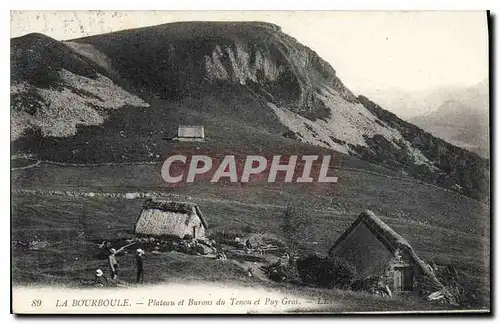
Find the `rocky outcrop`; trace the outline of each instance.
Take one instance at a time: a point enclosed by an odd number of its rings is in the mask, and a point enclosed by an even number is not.
[[[355,102],[356,98],[337,77],[334,69],[313,51],[282,32],[278,26],[264,23],[187,22],[163,25],[154,27],[95,36],[74,40],[73,43],[90,44],[112,60],[114,68],[133,81],[138,87],[152,91],[165,98],[181,98],[190,95],[196,89],[202,88],[208,83],[228,82],[248,87],[252,91],[278,105],[285,105],[291,110],[314,119],[328,117],[329,111],[317,96],[319,90],[325,85],[333,89],[346,101]],[[110,38],[116,41],[109,42]]]

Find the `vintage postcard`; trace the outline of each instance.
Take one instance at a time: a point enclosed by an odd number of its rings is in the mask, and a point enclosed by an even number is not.
[[[194,11],[11,11],[10,73],[12,313],[21,314],[274,314],[307,313],[346,314],[443,312],[489,314],[491,294],[490,251],[489,13],[484,11],[306,11]]]

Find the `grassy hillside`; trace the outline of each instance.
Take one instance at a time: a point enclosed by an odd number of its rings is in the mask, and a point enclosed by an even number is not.
[[[463,193],[484,201],[488,200],[487,163],[474,155],[450,145],[439,146],[442,153],[437,158],[430,147],[436,140],[429,134],[422,143],[418,127],[399,127],[400,120],[378,111],[354,96],[343,84],[332,67],[313,51],[282,32],[278,26],[265,23],[184,22],[122,31],[61,42],[39,34],[32,34],[11,40],[13,113],[14,154],[28,154],[45,159],[85,163],[145,160],[169,153],[163,138],[172,136],[178,124],[203,124],[215,151],[244,146],[244,150],[273,151],[286,141],[281,135],[286,134],[296,138],[296,147],[303,148],[302,142],[348,154],[410,174],[414,177],[451,189],[457,184],[464,188]],[[442,162],[446,155],[459,164]]]
[[[102,193],[159,192],[180,200],[188,199],[199,204],[207,218],[211,233],[269,233],[288,243],[297,243],[303,253],[324,253],[364,209],[371,209],[411,243],[419,255],[428,261],[456,266],[468,281],[467,286],[477,293],[483,306],[488,304],[490,211],[487,205],[469,197],[487,200],[489,164],[476,155],[448,144],[399,119],[363,97],[355,98],[337,77],[334,69],[312,51],[269,23],[187,23],[164,25],[89,37],[68,42],[58,42],[42,35],[31,35],[11,41],[13,61],[11,79],[13,130],[16,135],[12,142],[13,167],[28,167],[11,171],[12,189],[12,237],[14,241],[46,240],[50,247],[36,251],[16,245],[13,255],[13,281],[18,284],[49,282],[73,285],[104,265],[95,242],[131,236],[143,201],[101,196],[89,197],[71,196],[84,192]],[[206,181],[168,187],[159,176],[163,160],[174,153],[223,155],[333,155],[337,184],[284,184],[256,181],[245,184],[213,184]],[[152,258],[150,283],[189,279],[217,281],[227,280],[253,284],[238,265],[214,264],[209,260],[170,253]],[[194,143],[171,141],[179,124],[204,125],[206,140]],[[296,207],[304,224],[293,237],[283,232],[282,212],[288,204]],[[372,297],[349,296],[358,307],[378,305]],[[127,255],[124,270],[127,276],[132,276],[133,262]],[[440,188],[434,184],[450,189],[457,183],[466,188],[461,193]],[[394,308],[406,309],[412,305],[396,300]],[[49,190],[67,192],[61,196],[49,194]],[[326,293],[341,298],[338,290]],[[18,190],[40,190],[33,194]]]
[[[364,209],[372,209],[375,213],[392,217],[429,223],[434,225],[482,235],[487,235],[489,228],[489,210],[487,206],[457,193],[416,181],[411,178],[395,177],[399,174],[341,155],[337,168],[331,172],[338,177],[338,183],[332,184],[310,183],[312,184],[252,182],[243,185],[239,183],[229,184],[222,183],[214,184],[204,181],[173,187],[166,184],[161,178],[160,173],[161,161],[156,164],[97,166],[69,166],[65,167],[49,164],[42,164],[36,167],[12,172],[13,189],[67,190],[72,191],[107,192],[160,191],[203,198],[217,198],[259,204],[271,204],[276,205],[297,204],[303,207],[312,207],[318,209],[338,208],[342,211],[357,212]],[[186,151],[194,144],[183,144]],[[182,149],[177,146],[176,151]],[[354,164],[357,168],[351,169]]]
[[[16,140],[31,133],[38,133],[42,137],[65,137],[73,135],[77,132],[77,127],[84,125],[100,125],[106,117],[108,111],[127,105],[139,107],[148,107],[147,103],[118,86],[113,80],[107,77],[107,73],[99,66],[89,61],[83,56],[71,49],[68,45],[41,34],[31,34],[11,40],[11,140]]]
[[[13,195],[13,240],[29,241],[33,239],[50,241],[50,247],[42,251],[16,249],[14,255],[14,282],[19,283],[53,282],[76,285],[81,278],[89,277],[93,268],[105,266],[105,260],[100,259],[95,242],[132,236],[133,226],[141,210],[142,199],[132,200],[117,198],[95,198],[35,195]],[[457,216],[447,218],[436,215],[423,219],[410,212],[404,217],[393,215],[380,217],[407,239],[417,252],[424,260],[457,267],[486,304],[488,284],[485,280],[489,269],[487,252],[488,238],[483,234],[469,232]],[[270,199],[268,204],[220,199],[225,195],[219,195],[215,198],[208,195],[199,195],[189,200],[197,203],[205,214],[210,227],[209,234],[217,236],[223,232],[243,236],[249,233],[262,233],[273,234],[285,242],[289,241],[282,229],[283,222],[282,213],[285,207]],[[359,212],[356,208],[345,210],[342,204],[330,204],[330,209],[305,207],[311,198],[296,195],[294,200],[311,222],[293,236],[298,238],[302,253],[316,252],[324,254],[335,241],[356,218]],[[216,268],[208,277],[205,272],[185,273],[175,273],[175,267],[170,267],[172,256],[165,256],[167,263],[154,265],[160,267],[167,265],[171,268],[160,277],[150,278],[150,282],[191,279],[205,280],[242,279],[243,275],[238,268],[224,270],[235,274],[221,277]],[[132,273],[134,262],[130,262],[126,271]],[[175,257],[179,263],[194,261]],[[153,257],[153,265],[161,261]],[[267,196],[272,196],[272,192],[263,192]],[[315,201],[319,208],[321,202]]]
[[[34,131],[13,144],[14,152],[27,152],[43,159],[55,161],[78,163],[94,163],[126,161],[149,161],[157,155],[166,156],[174,145],[166,139],[176,136],[178,124],[201,124],[205,126],[205,135],[209,141],[198,144],[217,153],[226,148],[243,148],[248,151],[266,148],[278,147],[283,143],[292,142],[280,135],[286,130],[267,107],[236,87],[228,86],[224,101],[220,96],[220,92],[204,91],[178,102],[173,102],[154,98],[150,98],[151,106],[147,108],[140,108],[128,106],[108,113],[108,117],[101,125],[95,126],[80,127],[76,135],[68,137],[44,137],[40,132]],[[218,111],[217,115],[212,115],[214,110]],[[298,147],[306,147],[298,142]]]
[[[43,163],[37,167],[12,172],[13,190],[29,189],[97,192],[161,192],[174,195],[174,199],[192,199],[199,204],[207,217],[212,232],[233,231],[241,233],[243,229],[258,232],[263,231],[283,235],[281,213],[288,204],[304,210],[311,223],[301,235],[304,251],[325,252],[363,209],[371,209],[398,232],[405,237],[424,258],[447,264],[453,264],[470,273],[476,273],[479,278],[488,272],[490,220],[487,206],[464,196],[408,178],[395,178],[395,174],[376,172],[385,171],[375,166],[370,170],[360,161],[360,169],[343,169],[341,160],[341,168],[333,171],[340,181],[336,184],[272,184],[265,182],[251,182],[243,186],[239,184],[213,184],[202,181],[175,188],[166,186],[161,180],[159,170],[160,164],[84,167],[70,166],[64,167]],[[89,234],[95,239],[118,235],[129,235],[140,210],[142,201],[110,198],[94,198],[25,196],[13,197],[13,227],[16,233],[28,233],[39,230],[46,231],[52,228],[52,221],[71,237],[74,233],[66,229],[76,227],[81,217],[88,218]],[[102,222],[109,222],[109,227],[102,226]]]

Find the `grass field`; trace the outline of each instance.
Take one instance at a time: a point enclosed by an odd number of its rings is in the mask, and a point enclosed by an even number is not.
[[[363,210],[370,209],[405,238],[425,261],[453,265],[459,269],[467,286],[475,291],[482,306],[489,304],[489,250],[490,220],[487,206],[465,196],[407,178],[396,172],[347,156],[338,155],[338,167],[333,171],[340,181],[335,184],[273,184],[258,181],[245,184],[213,184],[203,180],[174,188],[166,185],[160,177],[161,156],[156,164],[98,166],[64,166],[42,163],[32,168],[11,171],[12,190],[29,189],[104,193],[159,192],[177,195],[176,199],[188,199],[198,203],[207,219],[210,233],[231,232],[244,236],[246,232],[274,234],[286,242],[289,238],[282,231],[282,212],[287,205],[296,206],[309,221],[297,236],[303,253],[313,252],[324,253]],[[77,197],[14,193],[12,197],[12,240],[28,241],[34,238],[51,242],[47,251],[37,251],[16,248],[13,254],[13,282],[20,284],[57,283],[74,286],[83,278],[91,276],[96,267],[105,267],[105,260],[99,258],[95,242],[132,236],[133,226],[141,210],[142,199],[131,200],[107,197]],[[219,265],[203,258],[170,254],[150,259],[150,277],[145,280],[151,283],[175,280],[241,281],[253,284],[238,265]],[[284,138],[279,142],[274,141],[276,152],[319,154],[327,152],[323,149],[296,143]],[[177,150],[192,152],[203,150],[221,152],[214,142],[201,143],[161,144],[169,147],[158,149],[168,154]],[[133,258],[124,256],[125,276],[133,276]],[[223,151],[239,153],[233,144],[227,142]],[[202,269],[207,267],[213,270],[208,273]],[[180,271],[184,267],[189,267],[191,271]],[[402,301],[401,307],[409,306]]]
[[[488,303],[488,248],[489,218],[483,205],[438,188],[414,184],[410,185],[405,181],[373,176],[351,171],[340,171],[341,180],[336,189],[316,185],[305,188],[296,185],[278,186],[267,184],[250,184],[244,188],[220,187],[214,190],[213,185],[201,182],[182,188],[164,190],[198,203],[209,223],[210,233],[231,232],[244,236],[246,232],[274,234],[287,241],[282,229],[282,213],[287,204],[299,207],[311,221],[298,235],[303,253],[313,252],[326,253],[328,249],[364,208],[371,208],[386,222],[409,241],[420,256],[427,261],[456,266],[467,278],[469,287],[479,292],[484,303]],[[51,245],[48,251],[16,250],[13,256],[13,281],[21,284],[52,283],[74,285],[83,278],[89,278],[97,267],[105,267],[105,260],[99,258],[95,242],[132,236],[133,226],[141,210],[142,200],[104,197],[79,197],[36,195],[25,194],[12,196],[13,240],[28,241],[35,238],[49,241]],[[241,267],[215,264],[209,260],[171,254],[149,260],[151,277],[146,280],[151,283],[175,280],[229,280],[249,282]],[[104,177],[111,174],[108,168],[91,168],[42,166],[21,172],[30,174],[29,179],[36,179],[41,183],[48,183],[48,177],[57,176],[61,184],[66,173],[74,177],[66,177],[66,185],[58,186],[58,190],[111,191],[107,184],[115,180]],[[134,181],[131,186],[122,186],[121,193],[131,189],[153,189],[145,185],[148,181],[138,175],[150,175],[155,166],[142,166],[133,174],[134,166],[120,166],[116,174],[129,175],[125,181]],[[125,257],[124,275],[132,278],[134,269],[133,257]],[[92,179],[93,181],[79,188],[71,184],[72,179]],[[179,267],[187,267],[190,271],[179,271]],[[26,185],[26,178],[18,184]],[[329,188],[331,195],[324,194]],[[129,173],[123,168],[131,168]]]
[[[140,201],[119,199],[110,199],[26,196],[14,197],[15,209],[13,240],[26,240],[34,237],[51,242],[49,247],[38,251],[21,248],[14,248],[12,268],[14,284],[23,286],[58,285],[81,288],[81,282],[90,280],[96,268],[102,268],[108,276],[106,259],[97,247],[96,241],[131,236],[131,229],[140,209]],[[176,252],[167,252],[159,255],[147,254],[145,284],[170,283],[183,283],[190,281],[220,282],[248,286],[262,286],[270,289],[331,301],[320,310],[329,312],[364,311],[406,311],[447,309],[446,305],[424,302],[414,298],[396,297],[390,300],[364,293],[295,286],[291,284],[277,284],[247,276],[244,268],[235,261],[223,263],[201,256],[186,255]],[[198,201],[205,212],[211,216],[213,230],[241,230],[242,224],[249,225],[256,231],[279,233],[279,219],[280,207],[252,207],[246,204],[244,214],[239,204],[221,204]],[[354,215],[344,216],[340,214],[332,217],[324,213],[317,219],[317,223],[308,230],[309,238],[321,242],[321,246],[331,244],[340,231],[340,227],[348,226]],[[121,268],[120,279],[134,287],[135,260],[132,254],[125,254],[118,258]],[[324,228],[330,224],[338,227],[331,237],[324,235]],[[87,218],[82,219],[82,206],[85,206]],[[85,235],[78,237],[79,230],[83,228]]]

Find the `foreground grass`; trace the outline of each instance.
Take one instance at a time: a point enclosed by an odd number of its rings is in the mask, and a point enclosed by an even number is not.
[[[29,241],[35,239],[48,241],[50,245],[47,249],[38,251],[21,248],[13,250],[13,281],[22,284],[52,283],[56,284],[77,285],[86,278],[91,278],[96,268],[107,269],[106,260],[97,247],[96,242],[133,236],[133,226],[141,210],[142,199],[132,200],[118,198],[49,196],[41,195],[15,195],[12,199],[12,232],[13,240]],[[466,280],[467,287],[474,290],[483,305],[489,304],[488,259],[485,255],[486,245],[484,236],[453,228],[461,228],[461,224],[452,223],[446,228],[423,222],[418,219],[412,220],[381,216],[384,221],[409,240],[419,255],[427,261],[433,261],[439,264],[451,264],[457,267]],[[207,217],[211,233],[232,232],[243,237],[247,232],[272,234],[286,242],[287,238],[281,229],[283,206],[274,204],[256,204],[233,201],[212,200],[208,198],[195,198]],[[224,281],[229,280],[252,284],[254,279],[249,278],[240,266],[214,263],[204,258],[169,253],[161,256],[149,255],[146,282],[153,283],[180,280]],[[328,210],[306,210],[304,215],[311,219],[310,224],[297,235],[303,253],[315,252],[326,253],[328,249],[357,216],[357,213]],[[126,255],[120,258],[124,278],[134,278],[134,256]]]
[[[310,301],[310,311],[318,312],[362,312],[385,311],[409,311],[456,310],[447,305],[431,302],[426,302],[414,297],[404,296],[396,296],[390,299],[374,296],[367,293],[347,291],[336,289],[324,289],[288,284],[281,284],[259,280],[257,277],[248,277],[243,268],[236,261],[222,262],[202,256],[187,255],[175,252],[166,252],[158,255],[148,254],[145,266],[145,282],[142,286],[170,283],[179,284],[188,284],[192,282],[202,282],[219,283],[225,286],[237,287],[259,287],[281,293],[286,296],[299,296]],[[95,269],[99,267],[105,269],[105,260],[95,257],[97,252],[94,244],[85,244],[82,240],[63,245],[56,245],[45,251],[17,251],[13,264],[14,279],[17,283],[22,282],[22,286],[39,286],[42,281],[45,285],[78,288],[86,287],[81,283],[91,280]],[[118,258],[121,267],[120,282],[132,288],[140,286],[134,283],[135,273],[134,258],[132,254],[126,254]]]

